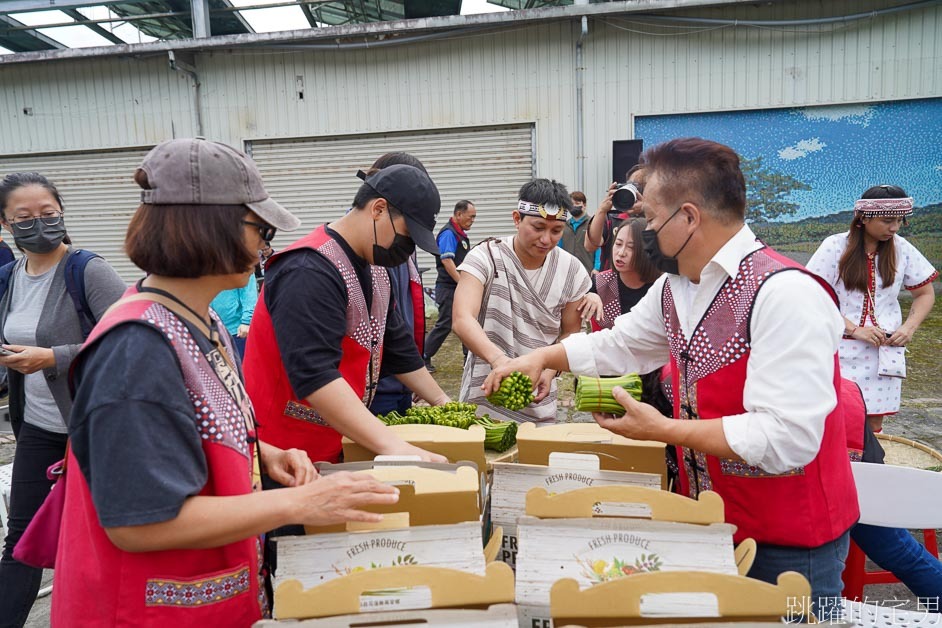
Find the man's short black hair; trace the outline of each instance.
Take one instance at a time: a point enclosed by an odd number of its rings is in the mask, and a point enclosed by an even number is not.
[[[556,181],[543,178],[535,178],[522,186],[519,191],[518,199],[536,204],[549,204],[564,208],[567,212],[571,212],[573,208],[573,203],[570,195],[566,187],[562,184]]]

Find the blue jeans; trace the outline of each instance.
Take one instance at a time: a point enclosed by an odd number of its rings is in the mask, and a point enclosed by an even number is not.
[[[240,358],[244,358],[245,349],[246,345],[246,338],[241,338],[235,335],[232,336],[233,345],[237,352]]]
[[[393,411],[403,414],[412,406],[412,391],[407,391],[399,393],[391,393],[385,392],[377,393],[369,407],[370,412],[374,414],[387,414]]]
[[[846,532],[833,541],[814,548],[787,547],[763,544],[758,544],[756,557],[748,577],[775,584],[779,575],[786,571],[794,571],[804,575],[811,585],[811,596],[814,612],[823,620],[840,616],[843,585],[842,576],[849,547],[849,532]],[[803,610],[796,600],[795,617],[801,615]]]
[[[881,527],[857,523],[851,530],[851,537],[869,558],[881,568],[891,572],[919,598],[928,598],[938,601],[942,593],[942,564],[939,559],[932,555],[905,529]]]

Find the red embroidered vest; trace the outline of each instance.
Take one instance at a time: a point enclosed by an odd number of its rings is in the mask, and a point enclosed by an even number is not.
[[[56,563],[51,618],[52,626],[198,626],[250,626],[262,617],[266,601],[260,582],[261,550],[257,536],[210,549],[153,551],[141,553],[126,552],[113,545],[100,524],[87,483],[74,456],[70,452],[66,480],[66,497]],[[252,493],[252,449],[241,406],[230,396],[184,324],[165,307],[145,300],[124,304],[109,312],[93,331],[73,365],[78,364],[84,353],[115,326],[125,323],[148,325],[160,331],[177,355],[185,385],[194,406],[193,419],[200,434],[208,471],[208,481],[199,494],[207,496],[232,496]],[[234,354],[227,334],[222,334],[230,358]],[[125,295],[136,293],[133,287]]]
[[[414,338],[420,355],[424,355],[425,328],[425,306],[424,295],[421,277],[415,264],[411,258],[407,261],[408,265],[410,284],[410,293],[413,309],[413,326]]]
[[[810,464],[779,475],[773,475],[739,460],[723,459],[685,448],[677,447],[681,493],[694,497],[701,491],[712,490],[721,494],[725,504],[726,521],[737,526],[735,542],[751,537],[760,543],[797,547],[815,547],[833,540],[853,525],[859,516],[855,487],[847,454],[847,438],[840,392],[841,384],[839,364],[835,353],[833,382],[839,404],[826,419],[824,434],[819,453]],[[689,339],[685,338],[676,311],[669,282],[664,284],[662,302],[670,345],[675,417],[681,420],[706,420],[744,413],[743,397],[750,346],[749,322],[756,296],[766,280],[775,273],[786,271],[806,272],[800,265],[764,247],[743,259],[736,276],[725,283]]]
[[[256,412],[261,440],[283,448],[298,448],[306,451],[313,461],[338,462],[342,451],[340,434],[326,423],[312,407],[295,396],[282,362],[270,314],[265,303],[263,287],[252,321],[243,364],[247,389]],[[338,269],[346,286],[348,297],[345,334],[342,343],[342,357],[338,368],[342,377],[367,406],[371,403],[380,372],[380,364],[390,296],[390,282],[387,272],[381,267],[371,266],[373,294],[371,308],[367,309],[366,300],[352,264],[341,246],[327,234],[325,227],[321,226],[271,258],[268,263],[269,268],[278,263],[278,258],[286,252],[306,248],[321,254]],[[319,295],[301,294],[297,299],[316,299]]]
[[[591,322],[593,331],[612,328],[615,319],[622,314],[619,293],[619,279],[618,275],[615,271],[610,269],[597,274],[595,278],[596,291],[603,304],[604,321],[598,321],[593,318]]]

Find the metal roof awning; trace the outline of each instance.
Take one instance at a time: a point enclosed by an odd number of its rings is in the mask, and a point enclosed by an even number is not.
[[[120,38],[114,31],[114,25],[130,24],[146,37],[162,41],[170,41],[200,37],[248,34],[256,33],[246,16],[253,11],[290,7],[297,8],[297,18],[283,23],[284,30],[289,30],[417,18],[460,15],[463,0],[157,0],[6,0],[0,3],[0,46],[11,52],[31,52],[60,49],[70,47],[56,39],[53,32],[65,29],[88,28],[102,43],[121,44],[137,43]],[[108,9],[107,17],[90,17],[88,9]]]

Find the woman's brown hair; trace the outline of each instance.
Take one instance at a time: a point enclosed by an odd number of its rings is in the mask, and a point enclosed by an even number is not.
[[[642,233],[645,228],[645,218],[634,218],[623,223],[615,229],[613,236],[613,240],[621,230],[626,229],[631,239],[632,247],[631,270],[637,272],[641,280],[645,283],[653,283],[662,273],[653,263],[650,258],[644,250],[642,243],[643,242]]]
[[[863,215],[855,212],[851,220],[847,245],[840,259],[838,267],[838,276],[848,290],[866,293],[869,289],[869,266],[865,244],[865,234]],[[894,237],[886,241],[878,242],[876,252],[879,259],[877,271],[883,282],[883,288],[891,285],[895,282],[896,266],[896,255]],[[905,198],[909,195],[898,186],[881,185],[868,188],[861,197],[862,199]]]
[[[235,274],[249,272],[258,262],[257,257],[246,247],[242,222],[249,209],[243,205],[160,205],[142,204],[130,221],[125,242],[125,251],[132,262],[149,274],[179,278],[196,278],[201,276]],[[143,169],[135,173],[135,180],[143,189],[150,189]]]

